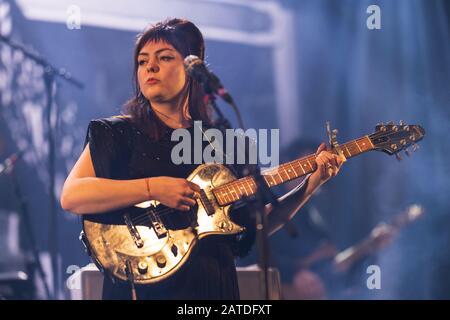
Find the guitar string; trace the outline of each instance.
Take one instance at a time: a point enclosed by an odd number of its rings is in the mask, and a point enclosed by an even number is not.
[[[171,208],[162,208],[164,209],[150,210],[146,211],[142,214],[134,217],[130,220],[135,223],[141,223],[150,218],[149,213],[155,214],[157,219],[169,213],[173,212],[178,210]],[[303,170],[305,165],[301,162],[308,162],[311,160],[315,159],[315,155],[310,155],[297,160],[294,164],[288,165],[293,168],[296,174],[296,169],[300,168]],[[287,164],[283,164],[278,168],[273,170],[269,170],[266,172],[265,176],[272,176],[272,174],[267,174],[267,173],[280,170],[283,166],[287,166]],[[364,137],[350,141],[345,144],[346,146],[355,143],[359,140],[366,138]],[[229,187],[237,181],[233,181],[228,184],[225,184]],[[303,173],[305,174],[298,175],[296,178],[306,175],[308,173]],[[209,193],[208,196],[214,196],[214,193]],[[231,195],[231,199],[234,200],[230,192],[227,196]],[[283,178],[282,181],[283,183],[289,180],[283,181]],[[220,186],[217,188],[224,187],[225,186]],[[211,144],[209,140],[207,141]],[[275,173],[274,175],[279,173]]]
[[[172,208],[160,208],[162,209],[152,210],[145,211],[143,214],[131,218],[132,222],[139,223],[143,222],[144,221],[149,218],[148,215],[150,213],[156,214],[159,218],[160,217],[177,210]],[[296,170],[302,168],[303,171],[303,165],[299,163],[297,164],[291,165],[295,172]],[[213,191],[205,191],[206,195],[210,197],[215,197]],[[233,181],[228,184],[226,184],[229,188],[232,184],[236,184],[238,180],[234,181]],[[298,178],[305,175],[309,173],[310,172],[305,172],[307,173],[302,173],[297,176]],[[231,200],[234,197],[230,194],[232,193],[227,193],[227,196],[231,195]],[[240,196],[244,196],[244,193],[241,193]],[[223,185],[218,187],[218,188],[226,186],[224,185]],[[267,177],[272,175],[266,175]],[[286,181],[282,181],[284,182],[288,181],[287,179]],[[312,158],[311,155],[310,158]],[[238,182],[241,183],[243,182]]]
[[[138,216],[133,217],[131,221],[138,223],[144,221],[149,218],[148,217],[148,213],[152,213],[151,209]],[[155,214],[160,217],[165,215],[176,210],[172,208],[162,208],[164,209],[159,209],[153,212],[153,214]],[[296,163],[298,164],[293,164],[292,167],[297,174],[296,169],[300,169],[301,167],[302,171],[304,166],[303,167],[302,163]],[[238,183],[235,181],[233,181],[228,184],[225,184],[229,187],[233,184],[234,184]],[[303,159],[306,161],[310,160],[310,158],[315,158],[314,156],[310,156]],[[214,196],[213,192],[212,191],[210,192],[206,192],[208,196]],[[306,175],[310,172],[305,172],[307,173],[302,173],[297,176],[299,177]],[[223,184],[223,186],[219,186],[218,188],[223,187],[225,186]],[[270,170],[271,173],[274,170]],[[272,175],[266,175],[267,177]],[[227,193],[227,196],[231,194]],[[243,193],[240,195],[244,195]],[[289,180],[284,181],[285,182]],[[142,220],[139,219],[144,219]]]
[[[149,214],[150,213],[151,213],[156,216],[157,219],[160,219],[161,216],[165,215],[178,210],[176,210],[172,208],[168,208],[164,209],[158,211],[160,212],[153,212],[150,210],[144,212],[144,214],[132,218],[132,223],[133,221],[137,221],[140,219],[150,219]],[[202,135],[206,138],[208,143],[212,148],[215,152],[220,153],[223,158],[227,158],[231,157],[226,153],[222,152],[222,151],[215,148],[213,144],[209,138],[203,130],[202,126],[197,125],[197,129],[198,127],[202,133]],[[208,194],[206,195],[213,196],[212,194]],[[194,125],[196,125],[196,123],[194,120]],[[205,193],[207,193],[206,190]]]
[[[172,212],[177,210],[170,208],[160,209],[152,212],[151,210],[146,211],[142,214],[138,216],[132,218],[132,222],[139,223],[146,219],[150,219],[149,213],[153,213],[158,218]],[[293,168],[296,174],[297,173],[295,169],[300,168],[304,169],[301,162],[305,162],[305,161],[309,162],[310,158],[315,158],[314,154],[297,160],[294,164],[290,163],[289,166]],[[377,132],[367,136],[371,140],[377,138],[387,134],[382,132]],[[367,137],[360,137],[362,138],[355,139],[348,142],[341,146],[345,146],[346,148],[350,145]],[[274,170],[270,170],[264,175],[269,176],[273,176],[269,172],[277,171],[283,168],[282,166],[287,166],[287,164],[283,164],[278,168]],[[199,127],[203,135],[208,139],[208,143],[216,150],[212,144],[212,142],[206,136],[201,127]],[[234,183],[237,181],[233,181],[226,186],[230,187]],[[352,152],[348,152],[351,156],[352,156]],[[226,154],[221,154],[225,156],[229,156]],[[296,176],[300,177],[306,174]],[[227,196],[232,195],[227,193]],[[399,134],[399,131],[395,132]],[[231,198],[233,201],[233,196]],[[208,194],[211,196],[212,194]],[[243,194],[239,195],[242,196]]]

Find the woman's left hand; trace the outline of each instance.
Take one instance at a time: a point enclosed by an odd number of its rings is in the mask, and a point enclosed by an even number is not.
[[[316,152],[316,161],[317,167],[316,171],[312,174],[310,178],[314,183],[318,187],[328,181],[332,177],[337,175],[342,165],[346,160],[345,158],[330,152],[326,150],[326,146],[323,142],[318,148]]]

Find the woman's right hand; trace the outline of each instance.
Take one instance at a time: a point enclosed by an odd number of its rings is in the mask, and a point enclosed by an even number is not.
[[[196,203],[195,199],[200,191],[201,190],[199,186],[185,179],[163,176],[161,177],[156,177],[148,178],[151,199],[159,201],[162,204],[175,209],[183,211],[189,211],[191,207],[195,205]]]

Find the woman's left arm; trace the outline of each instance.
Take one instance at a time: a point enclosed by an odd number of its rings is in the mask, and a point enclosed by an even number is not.
[[[266,214],[268,214],[268,234],[271,235],[283,227],[286,222],[294,217],[295,215],[310,198],[315,191],[332,177],[336,176],[340,169],[345,159],[338,156],[326,150],[326,146],[323,142],[316,151],[316,159],[317,169],[308,177],[307,177],[305,182],[292,190],[278,199],[280,201],[274,209],[271,204],[266,206]]]

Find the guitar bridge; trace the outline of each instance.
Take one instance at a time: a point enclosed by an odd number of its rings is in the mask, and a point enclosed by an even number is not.
[[[144,242],[141,237],[136,227],[131,220],[129,214],[125,214],[124,217],[125,224],[126,224],[132,238],[138,248],[142,248],[144,246]]]

